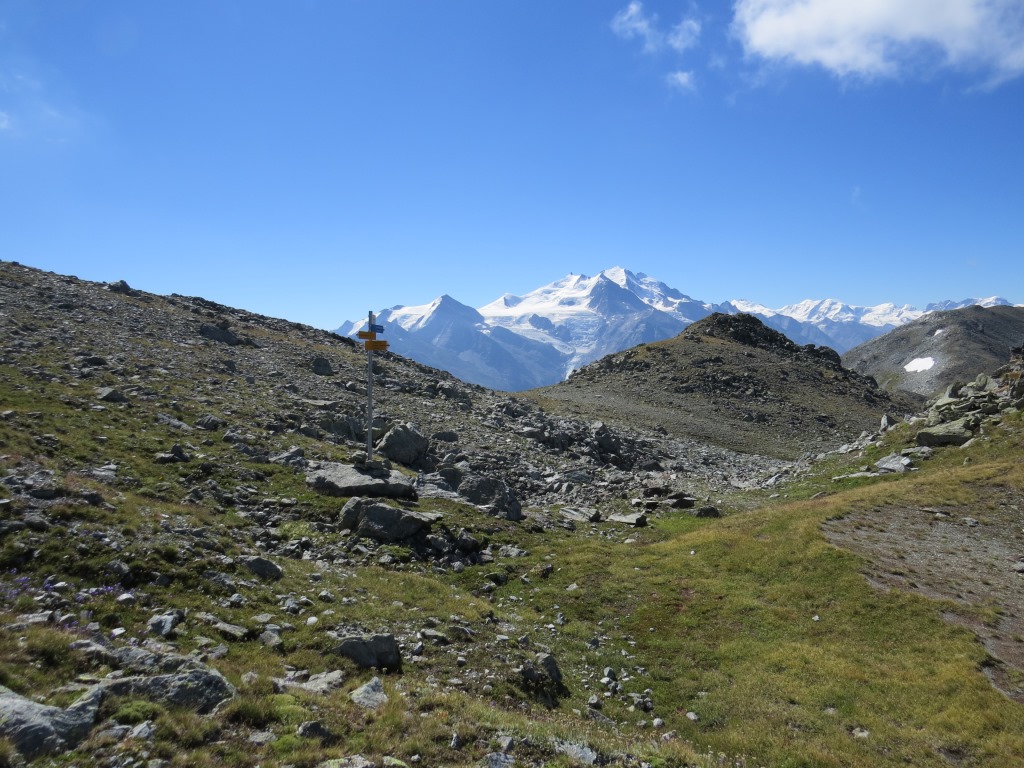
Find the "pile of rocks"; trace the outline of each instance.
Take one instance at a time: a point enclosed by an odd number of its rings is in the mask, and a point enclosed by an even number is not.
[[[918,432],[917,439],[919,446],[963,445],[977,435],[979,430],[987,420],[998,419],[1000,413],[1024,408],[1024,346],[1012,349],[1010,362],[991,375],[979,374],[973,382],[966,384],[955,383],[947,388],[944,394],[931,403],[925,416],[926,426]]]

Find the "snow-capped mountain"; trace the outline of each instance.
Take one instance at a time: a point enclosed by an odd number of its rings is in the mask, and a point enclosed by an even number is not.
[[[501,390],[514,391],[557,383],[574,370],[601,357],[640,344],[671,338],[694,322],[715,312],[752,314],[798,343],[830,346],[841,353],[934,310],[977,304],[991,306],[1010,303],[997,297],[932,304],[925,311],[893,304],[859,307],[831,299],[806,301],[774,309],[742,299],[716,304],[696,300],[644,274],[615,267],[591,276],[571,274],[519,297],[508,293],[476,310],[445,295],[428,304],[410,307],[398,306],[379,312],[376,321],[385,325],[392,350],[428,365],[446,370],[466,381]],[[337,328],[338,334],[353,336],[364,327],[364,321],[354,321]]]
[[[927,304],[926,311],[942,311],[963,308],[976,305],[986,308],[990,308],[996,306],[1012,306],[1011,302],[999,297],[994,296],[981,299],[965,299],[957,301],[949,300]]]
[[[480,309],[480,314],[492,325],[550,345],[565,355],[564,363],[559,380],[586,363],[637,344],[674,336],[690,323],[715,311],[713,306],[696,301],[643,274],[636,274],[614,267],[595,276],[570,275],[520,297],[507,294]]]
[[[735,311],[752,314],[798,343],[830,346],[841,353],[886,332],[922,316],[924,312],[907,305],[899,306],[889,303],[871,307],[854,306],[832,299],[819,300],[808,300],[773,310],[766,307],[741,300],[727,302]]]

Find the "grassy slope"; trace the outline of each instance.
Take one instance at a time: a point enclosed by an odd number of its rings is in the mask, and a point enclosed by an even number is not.
[[[530,550],[530,557],[501,564],[514,577],[489,600],[478,592],[490,565],[460,574],[385,570],[374,565],[325,573],[312,562],[287,561],[284,581],[239,589],[249,603],[239,610],[218,607],[219,596],[196,591],[220,554],[238,555],[238,517],[205,504],[182,505],[180,477],[194,469],[149,462],[152,452],[167,448],[170,432],[154,426],[149,405],[98,412],[76,405],[76,392],[4,367],[0,401],[16,415],[0,424],[0,472],[29,457],[59,471],[112,458],[139,482],[135,487],[110,488],[68,476],[101,492],[114,509],[80,505],[51,512],[78,526],[74,538],[23,532],[4,540],[2,623],[33,608],[21,580],[38,587],[47,576],[98,589],[87,607],[106,630],[121,625],[140,638],[153,608],[214,609],[222,619],[243,624],[261,610],[278,611],[280,593],[312,594],[326,588],[352,601],[332,604],[333,619],[378,628],[423,626],[423,617],[459,615],[481,628],[487,613],[556,653],[572,692],[554,712],[530,701],[496,668],[492,692],[465,694],[442,682],[461,673],[451,654],[435,654],[386,681],[392,702],[377,715],[359,711],[345,695],[366,678],[323,652],[331,645],[321,629],[297,620],[281,657],[252,642],[233,644],[228,655],[212,660],[245,694],[211,719],[146,707],[140,702],[109,702],[104,713],[126,722],[150,714],[160,725],[152,753],[180,765],[315,765],[322,759],[358,752],[407,758],[418,753],[428,765],[474,765],[503,732],[533,739],[515,754],[566,764],[542,748],[550,736],[588,741],[608,753],[627,752],[669,766],[696,759],[690,750],[723,752],[745,765],[949,765],[946,755],[964,765],[1011,766],[1024,762],[1024,709],[992,688],[980,670],[986,655],[970,633],[942,621],[942,612],[969,609],[898,593],[877,593],[861,576],[862,561],[825,543],[819,523],[850,510],[925,504],[954,505],[970,512],[984,488],[995,482],[1022,487],[1020,417],[1010,419],[1011,430],[967,451],[947,450],[913,476],[833,486],[830,465],[788,490],[789,499],[736,498],[734,515],[700,522],[680,512],[636,533],[632,542],[587,531],[533,533],[512,524],[482,523],[471,508],[425,501],[424,509],[444,508],[452,528],[487,525],[495,543],[513,542]],[[71,634],[46,627],[23,633],[0,632],[0,682],[22,692],[49,692],[80,673],[103,674],[61,651]],[[603,711],[621,725],[616,729],[589,722],[572,710],[582,710],[605,665],[628,670],[652,690],[657,714],[679,738],[664,744],[624,702],[610,701]],[[133,606],[118,605],[104,569],[112,554],[87,533],[120,536],[120,557],[141,570],[156,570],[175,577],[169,587],[142,586],[145,599]],[[329,697],[274,693],[268,678],[283,675],[285,664],[316,672],[340,667],[350,672],[348,685]],[[339,502],[311,495],[292,471],[260,464],[259,494],[298,498],[310,521],[329,518]],[[209,527],[212,546],[186,550],[159,532],[165,518]],[[469,670],[490,667],[497,630],[491,630],[463,652]],[[332,745],[296,738],[295,724],[320,718],[339,739]],[[84,765],[107,746],[96,736],[60,763]],[[258,748],[245,741],[248,728],[270,728],[281,736],[273,745]],[[179,650],[189,653],[201,644],[201,630],[185,633]],[[556,567],[550,579],[531,575],[532,568],[548,561]],[[60,447],[41,447],[32,437],[53,433]],[[228,461],[229,450],[217,441],[205,450]],[[138,539],[149,539],[156,556],[144,560]],[[448,748],[453,731],[469,746],[457,752]],[[293,534],[333,536],[293,523]],[[66,705],[70,694],[58,693],[49,701]],[[308,442],[310,450],[346,452]],[[243,673],[256,671],[258,680],[243,683]],[[34,548],[34,560],[22,562],[25,548]],[[811,500],[823,488],[834,495]]]

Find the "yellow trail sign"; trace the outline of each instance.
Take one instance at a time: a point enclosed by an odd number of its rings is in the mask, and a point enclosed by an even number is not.
[[[376,340],[376,333],[372,331],[359,331],[357,334],[358,338],[362,340]]]
[[[386,351],[389,345],[387,341],[381,340],[368,340],[364,342],[366,351]]]

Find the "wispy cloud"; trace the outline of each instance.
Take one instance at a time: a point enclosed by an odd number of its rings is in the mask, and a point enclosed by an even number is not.
[[[805,65],[819,65],[839,76],[868,78],[904,76],[924,65],[982,71],[991,82],[1005,81],[1024,74],[1024,7],[1019,0],[805,0],[736,0],[733,28],[748,54]]]
[[[671,30],[667,38],[667,44],[675,50],[681,52],[697,44],[701,31],[701,26],[699,21],[695,19],[684,19]]]
[[[644,50],[650,52],[656,51],[660,44],[660,36],[656,29],[657,15],[648,16],[644,14],[642,3],[635,1],[630,3],[627,7],[616,14],[612,21],[611,27],[614,32],[621,37],[628,40],[639,38],[644,41]]]
[[[684,18],[666,31],[661,25],[657,14],[645,12],[642,2],[634,0],[612,18],[611,28],[616,34],[626,40],[640,39],[643,43],[644,53],[653,54],[665,51],[681,54],[698,44],[701,32],[701,22],[694,18]],[[696,89],[693,71],[677,70],[666,75],[666,81],[670,87],[682,90],[691,91]]]
[[[669,85],[675,88],[688,91],[695,90],[696,86],[693,72],[689,71],[676,71],[667,75],[666,79]]]
[[[643,41],[643,50],[648,53],[654,53],[668,48],[681,52],[695,45],[700,36],[701,26],[697,19],[685,18],[667,31],[662,28],[657,13],[646,13],[642,2],[634,0],[612,18],[611,29],[619,36],[627,40],[638,39]]]
[[[4,108],[0,113],[0,135],[12,141],[35,140],[51,143],[66,143],[81,138],[95,122],[94,118],[75,106],[71,99],[51,92],[39,78],[21,71],[0,72],[0,94],[3,98]]]

